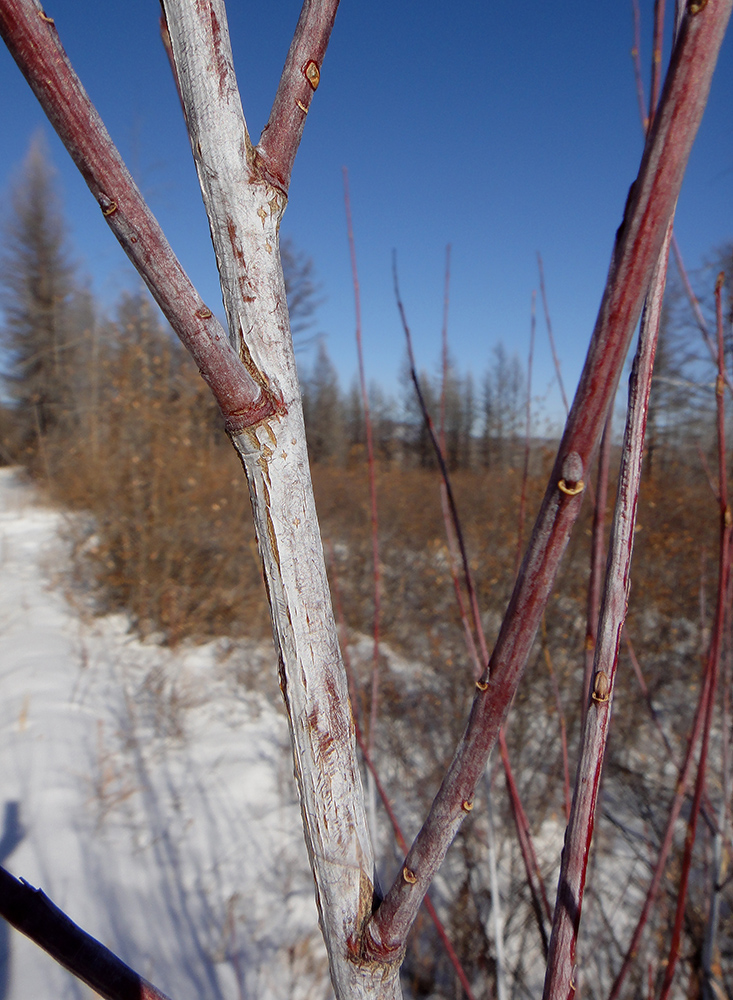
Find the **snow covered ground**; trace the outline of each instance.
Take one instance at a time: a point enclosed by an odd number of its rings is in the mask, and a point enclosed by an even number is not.
[[[0,864],[42,889],[72,918],[172,998],[305,1000],[331,996],[295,793],[285,718],[261,693],[246,688],[241,679],[259,669],[275,672],[271,650],[255,645],[228,650],[220,643],[171,651],[133,638],[122,615],[88,621],[65,597],[66,549],[58,534],[64,516],[39,504],[35,493],[15,470],[0,469],[0,818]],[[84,998],[94,995],[33,944],[0,921],[0,1000]]]

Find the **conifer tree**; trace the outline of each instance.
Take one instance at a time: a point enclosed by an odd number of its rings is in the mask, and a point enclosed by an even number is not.
[[[4,314],[0,337],[4,353],[3,377],[7,394],[14,404],[22,444],[27,448],[61,422],[68,397],[68,374],[71,368],[69,352],[73,349],[72,306],[76,294],[74,268],[67,248],[66,229],[43,138],[34,138],[10,199],[10,211],[5,222],[0,258],[0,300]]]

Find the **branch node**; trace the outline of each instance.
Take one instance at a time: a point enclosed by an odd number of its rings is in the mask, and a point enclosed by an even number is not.
[[[563,478],[558,481],[558,487],[560,491],[568,496],[576,496],[583,492],[585,485],[583,479],[576,482],[569,482]]]
[[[689,14],[693,16],[699,13],[706,7],[708,0],[689,0],[687,9]]]
[[[54,18],[47,16],[43,10],[39,11],[39,16],[41,20],[50,25],[55,27],[55,22]]]
[[[302,102],[298,99],[296,99],[296,104],[301,111],[305,114],[309,113],[308,112],[308,107]]]
[[[100,196],[99,203],[104,216],[108,217],[115,213],[118,209],[118,205],[116,201],[108,199],[106,196]]]
[[[303,71],[313,91],[317,90],[320,80],[320,71],[317,63],[313,60],[309,60],[305,66]]]
[[[402,875],[405,882],[412,885],[417,882],[417,877],[415,873],[405,866],[402,870]]]
[[[203,319],[208,319],[212,317],[213,313],[206,305],[202,305],[195,313],[196,317]]]
[[[488,681],[477,680],[475,683],[476,688],[481,692],[485,692],[489,687]]]
[[[465,812],[469,812],[473,809],[473,805],[474,805],[472,800],[464,799],[462,802],[462,808]]]
[[[593,701],[599,704],[604,704],[609,702],[610,694],[610,682],[607,674],[603,671],[598,671],[595,676],[593,691],[591,696]]]

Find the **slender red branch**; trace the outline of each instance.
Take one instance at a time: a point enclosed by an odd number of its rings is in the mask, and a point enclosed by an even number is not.
[[[53,21],[44,14],[37,0],[0,0],[0,34],[101,208],[103,216],[185,347],[191,354],[214,395],[231,431],[239,431],[278,411],[281,404],[250,376],[231,346],[226,333],[193,287],[123,162],[97,112],[67,58]]]
[[[526,510],[526,501],[531,443],[531,403],[532,373],[536,325],[536,291],[533,290],[531,301],[530,341],[528,355],[527,378],[526,415],[524,457],[518,516],[518,529],[516,558],[514,571],[515,579],[519,570],[524,544],[524,526]]]
[[[523,807],[508,755],[508,750],[503,729],[499,735],[499,746],[506,779],[510,803],[515,822],[536,921],[539,929],[544,956],[547,957],[548,947],[547,925],[551,925],[552,914],[532,837],[528,819]]]
[[[381,614],[381,579],[379,554],[377,496],[376,489],[376,470],[373,443],[372,425],[363,358],[360,289],[357,266],[347,169],[343,167],[344,196],[355,302],[356,324],[356,338],[360,387],[364,414],[370,489],[371,533],[374,593],[373,646],[372,681],[371,689],[370,712],[367,743],[370,756],[373,753],[378,712],[379,680],[379,654]]]
[[[653,704],[650,692],[646,683],[631,640],[626,629],[624,629],[624,639],[632,666],[650,715],[658,731],[666,749],[670,760],[674,760],[675,754],[670,742],[661,724],[658,713]]]
[[[668,856],[672,846],[674,829],[685,798],[692,771],[695,749],[708,721],[708,717],[715,699],[711,694],[716,654],[715,646],[722,634],[721,622],[724,616],[730,579],[730,525],[726,526],[727,499],[725,504],[721,503],[721,543],[727,538],[727,544],[721,544],[720,551],[718,602],[716,610],[716,621],[691,730],[684,760],[680,769],[675,792],[654,871],[636,926],[609,995],[609,1000],[616,1000],[639,949],[642,935],[660,888]],[[700,803],[705,789],[700,788]],[[718,406],[723,402],[718,394]],[[702,771],[698,765],[698,780]],[[677,913],[683,915],[684,908]],[[674,967],[668,982],[674,974]],[[701,749],[701,762],[704,755]],[[727,570],[723,561],[727,561]]]
[[[464,584],[468,593],[472,613],[473,629],[469,624],[465,615],[463,599],[454,563],[451,564],[451,570],[467,637],[467,646],[474,663],[475,678],[478,682],[488,660],[488,650],[475,588],[464,542],[462,529],[450,482],[444,449],[438,442],[419,382],[412,344],[411,334],[399,290],[395,259],[393,266],[396,299],[406,338],[411,377],[416,390],[425,425],[428,430],[441,473],[441,496],[449,548],[453,557],[457,538],[461,555]],[[509,796],[518,836],[518,840],[544,951],[547,951],[547,933],[543,918],[543,912],[549,918],[549,906],[543,881],[532,841],[529,825],[512,771],[504,731],[499,733],[502,762],[505,771]],[[444,359],[447,358],[447,326],[444,322]],[[477,656],[476,644],[480,649],[481,661]],[[446,279],[446,301],[448,284]]]
[[[537,253],[540,283],[540,289],[543,305],[549,341],[558,384],[561,394],[566,415],[569,410],[569,406],[561,371],[560,362],[556,350],[545,286],[543,263],[541,253]]]
[[[725,376],[722,301],[723,271],[718,276],[715,289],[717,328],[717,351],[718,373],[716,384],[720,531],[718,588],[715,617],[708,660],[708,669],[710,676],[697,775],[685,842],[672,938],[659,1000],[666,1000],[671,990],[678,959],[697,824],[705,792],[707,760],[712,729],[716,690],[725,628],[730,571],[730,548],[733,531],[733,517],[728,501],[726,439],[725,432]]]
[[[407,845],[399,821],[373,762],[373,756],[366,743],[360,723],[359,704],[357,700],[344,617],[337,574],[331,546],[328,546],[335,607],[339,627],[342,651],[348,682],[353,711],[356,740],[365,764],[373,778],[376,789],[392,826],[396,842],[402,851],[407,852]],[[425,908],[433,922],[440,939],[469,1000],[475,999],[466,973],[431,900],[427,895],[424,901]]]
[[[649,110],[645,132],[653,120],[659,98],[662,74],[661,70],[665,12],[665,0],[655,0],[654,11],[654,24],[652,54],[652,63]]]
[[[612,432],[613,407],[610,407],[604,428],[598,460],[598,468],[591,539],[591,559],[587,598],[584,677],[583,688],[581,694],[581,728],[584,726],[594,662],[603,574],[605,567],[605,527]]]
[[[169,1000],[166,996],[125,964],[106,947],[83,930],[59,909],[43,892],[23,880],[19,880],[0,867],[0,915],[13,926],[31,939],[66,969],[89,986],[96,993],[107,1000]]]
[[[543,615],[542,624],[542,639],[543,653],[550,677],[560,727],[562,760],[563,764],[563,783],[566,821],[570,819],[571,803],[568,747],[567,745],[567,726],[561,698],[560,690],[555,672],[547,639],[545,618]]]
[[[466,730],[425,822],[407,856],[404,868],[415,878],[398,877],[368,926],[363,947],[376,959],[385,961],[400,952],[424,894],[465,816],[464,803],[470,802],[520,681],[563,552],[582,502],[582,485],[603,426],[652,274],[658,260],[708,93],[711,77],[729,18],[733,0],[710,0],[699,13],[685,15],[671,61],[659,108],[645,148],[639,175],[632,187],[623,220],[616,237],[609,277],[584,368],[540,512],[486,675],[474,699]]]
[[[269,181],[286,193],[289,187],[294,161],[301,139],[307,114],[314,94],[319,84],[323,61],[336,15],[339,0],[304,0],[299,19],[288,54],[268,122],[263,130],[257,150],[265,174]]]
[[[672,223],[670,218],[665,245],[652,281],[652,293],[647,301],[641,323],[638,348],[630,378],[627,417],[616,501],[609,543],[609,553],[595,654],[593,686],[583,732],[570,820],[566,831],[545,982],[543,1000],[568,1000],[576,991],[574,980],[575,955],[599,789],[610,723],[614,681],[622,631],[627,611],[636,514],[641,477],[645,432],[662,301]]]
[[[449,365],[448,334],[449,295],[450,285],[450,265],[451,247],[449,243],[446,247],[446,258],[444,288],[444,299],[443,320],[441,336],[442,346],[442,377],[440,403],[440,419],[439,434],[440,444],[443,454],[447,456],[445,434],[445,417],[446,395]]]
[[[640,22],[640,13],[638,0],[632,0],[632,4],[634,25],[634,43],[631,52],[633,63],[640,117],[645,134],[649,123],[646,112],[644,89],[641,70],[641,64],[640,47],[641,43]]]
[[[699,301],[692,288],[686,268],[675,236],[673,234],[672,247],[677,268],[683,283],[684,288],[704,342],[714,363],[717,364],[717,354],[715,345],[709,331],[708,326],[701,309]],[[730,391],[733,395],[733,382],[726,368],[724,372],[725,383]]]

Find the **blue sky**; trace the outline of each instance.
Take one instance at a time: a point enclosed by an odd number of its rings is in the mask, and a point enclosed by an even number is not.
[[[452,243],[450,345],[459,369],[481,375],[498,343],[526,358],[532,290],[538,286],[536,251],[542,252],[555,337],[568,390],[572,394],[597,312],[615,232],[641,155],[642,140],[630,52],[633,33],[631,1],[557,5],[531,0],[520,5],[458,0],[450,4],[376,1],[366,4],[343,0],[296,163],[283,229],[314,261],[324,294],[318,325],[346,385],[355,371],[354,312],[343,199],[342,166],[348,167],[362,296],[367,374],[394,388],[405,350],[392,290],[391,255],[397,249],[403,295],[420,365],[434,369],[439,360],[445,245]],[[157,1],[49,0],[46,6],[75,67],[193,281],[211,306],[221,312],[217,274],[181,112],[159,36]],[[44,128],[59,181],[75,254],[101,300],[111,306],[121,290],[132,283],[130,267],[4,46],[0,52],[0,198],[3,202],[35,131]],[[733,45],[729,31],[713,83],[712,97],[692,156],[677,212],[677,236],[688,266],[695,268],[713,248],[733,238],[733,135],[730,106],[733,89]],[[230,29],[245,114],[255,140],[266,120],[300,6],[292,0],[271,0],[267,4],[229,3]],[[544,397],[552,380],[551,362],[540,311],[534,389]],[[642,58],[648,87],[652,1],[640,0],[643,23]],[[557,410],[557,394],[550,390],[545,407]]]

